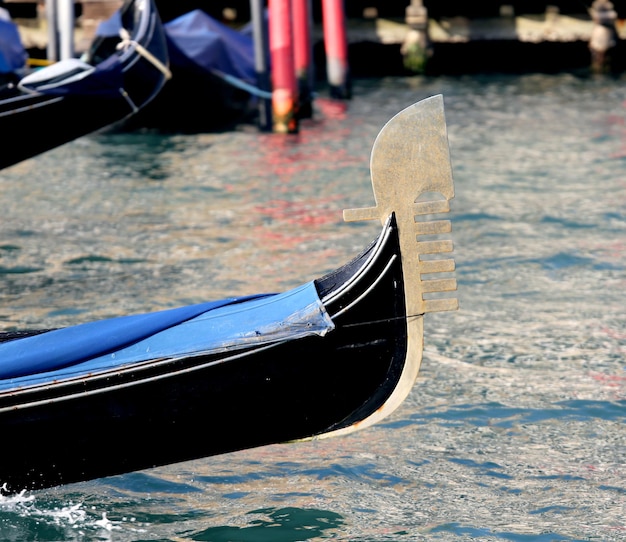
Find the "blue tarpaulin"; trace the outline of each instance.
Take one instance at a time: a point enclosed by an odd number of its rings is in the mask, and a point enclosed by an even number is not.
[[[121,12],[117,10],[106,20],[100,22],[97,27],[95,35],[99,37],[119,37],[122,24]]]
[[[193,10],[165,24],[164,27],[167,39],[171,65],[217,73],[233,77],[252,85],[256,84],[257,79],[254,62],[254,43],[250,36],[243,34],[220,23],[201,10]]]
[[[27,54],[22,44],[20,36],[16,25],[12,21],[4,19],[1,11],[0,13],[0,73],[11,73],[24,68],[27,60]]]
[[[92,96],[118,98],[124,85],[123,67],[119,55],[115,54],[94,66],[73,58],[65,59],[29,74],[20,81],[20,87],[24,90],[62,96]],[[118,9],[108,20],[100,22],[95,35],[104,37],[119,36],[119,32],[122,27],[121,15]]]
[[[62,60],[32,73],[20,80],[19,85],[23,90],[61,96],[97,96],[103,98],[119,98],[124,85],[123,66],[118,56],[114,55],[93,67],[73,58]]]
[[[0,390],[4,390],[68,378],[159,358],[176,358],[199,354],[227,351],[251,346],[271,344],[314,334],[323,335],[334,327],[317,294],[314,284],[310,283],[285,293],[235,298],[146,314],[126,316],[68,327],[0,344]]]
[[[253,39],[249,32],[239,32],[217,21],[202,10],[196,9],[163,24],[168,46],[169,63],[174,71],[178,68],[198,73],[198,75],[209,74],[219,77],[234,86],[243,89],[253,95],[269,97],[268,93],[258,88],[258,84],[254,58],[255,56]],[[100,24],[96,32],[96,36],[109,37],[117,35],[121,26],[121,20],[117,12],[110,19]]]

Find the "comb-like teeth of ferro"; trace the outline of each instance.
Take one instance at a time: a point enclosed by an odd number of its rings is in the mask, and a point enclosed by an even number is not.
[[[455,269],[455,263],[454,259],[440,259],[438,260],[427,260],[419,262],[419,270],[422,275],[425,274],[447,272],[453,272]]]
[[[457,288],[456,278],[437,278],[436,273],[450,273],[455,271],[455,263],[453,258],[429,259],[423,259],[423,255],[434,255],[452,253],[454,244],[448,239],[438,239],[420,240],[420,236],[434,236],[451,233],[451,224],[449,220],[419,221],[420,215],[428,215],[449,212],[449,202],[445,200],[437,200],[416,203],[414,208],[415,214],[415,230],[417,241],[417,248],[419,256],[418,264],[424,312],[450,311],[458,309],[458,300],[454,298],[425,299],[423,294],[454,292]]]
[[[423,215],[444,213],[449,212],[450,208],[449,205],[449,201],[444,199],[445,200],[434,200],[418,202],[414,204],[414,211],[416,215]]]
[[[448,240],[436,240],[432,241],[417,241],[418,250],[420,254],[434,254],[447,253],[452,252],[453,248],[452,241]]]
[[[428,235],[443,234],[451,232],[451,222],[448,220],[437,220],[439,221],[421,222],[416,222],[416,235]]]
[[[459,307],[457,298],[446,298],[442,299],[424,300],[424,308],[425,312],[433,312],[454,311],[458,309]]]

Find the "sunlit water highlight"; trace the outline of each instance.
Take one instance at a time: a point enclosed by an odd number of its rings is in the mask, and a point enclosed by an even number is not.
[[[0,328],[48,327],[249,293],[280,291],[315,278],[347,261],[378,233],[376,224],[341,222],[341,209],[373,205],[368,173],[370,147],[383,124],[401,109],[425,97],[443,92],[457,195],[451,204],[461,311],[426,316],[425,356],[420,378],[403,407],[378,426],[342,439],[274,446],[18,496],[0,498],[0,540],[97,540],[298,541],[330,538],[349,541],[458,540],[556,541],[565,540],[623,540],[626,535],[626,400],[624,291],[626,258],[626,92],[624,79],[530,75],[503,77],[415,78],[355,81],[354,98],[345,106],[319,97],[314,119],[303,122],[299,136],[262,135],[249,126],[230,133],[197,135],[109,134],[88,137],[0,172]],[[102,434],[102,447],[123,446],[113,435]],[[42,449],[70,444],[41,442]]]

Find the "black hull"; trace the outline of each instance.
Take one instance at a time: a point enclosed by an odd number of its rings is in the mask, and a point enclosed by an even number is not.
[[[118,131],[131,131],[148,129],[163,133],[184,133],[189,134],[224,131],[242,123],[253,123],[257,116],[255,101],[248,92],[230,85],[218,77],[209,73],[189,70],[172,65],[172,77],[165,85],[159,95],[136,114],[131,116],[115,127]]]
[[[0,170],[60,146],[104,127],[131,114],[132,110],[127,102],[119,100],[100,100],[91,98],[71,97],[62,98],[39,95],[34,97],[22,96],[10,106],[17,108],[9,111],[5,115],[0,111],[0,124],[4,132],[12,134],[11,138],[3,144],[3,150],[0,156]]]
[[[23,91],[12,85],[0,90],[0,127],[5,135],[0,156],[0,170],[118,122],[134,114],[153,99],[165,83],[167,76],[144,56],[136,52],[125,56],[123,63],[123,93],[119,92],[113,97],[96,94],[83,95],[77,94],[56,95]],[[135,24],[145,29],[141,36],[132,36],[163,65],[167,65],[167,48],[164,32],[156,9],[150,2],[145,13],[134,13],[135,2],[129,3],[123,16],[129,21],[127,28]],[[99,39],[92,46],[93,64],[105,60],[100,49],[109,50],[109,44]],[[109,54],[116,54],[114,47]],[[141,22],[135,19],[144,18]]]
[[[315,283],[336,328],[323,337],[310,337],[281,343],[277,346],[173,360],[159,360],[89,378],[0,394],[0,427],[7,443],[0,466],[0,481],[11,491],[43,488],[265,445],[314,437],[357,424],[379,409],[394,391],[402,373],[407,355],[407,331],[402,274],[396,228],[393,222],[385,228],[380,240],[354,261]]]

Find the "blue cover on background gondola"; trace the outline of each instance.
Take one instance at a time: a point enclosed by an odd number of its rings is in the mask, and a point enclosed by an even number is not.
[[[12,21],[8,19],[8,11],[5,15],[6,10],[0,9],[0,73],[12,73],[25,67],[27,59],[27,54],[21,40],[17,26]]]
[[[117,56],[113,56],[94,66],[89,65],[73,58],[62,60],[32,73],[20,80],[19,85],[22,90],[60,96],[92,96],[118,98],[124,85],[123,64]]]
[[[97,27],[95,35],[98,37],[115,37],[120,35],[120,31],[122,27],[122,22],[121,13],[118,9],[106,20],[100,22]]]
[[[51,65],[36,71],[23,78],[19,83],[21,90],[61,96],[92,96],[118,98],[124,85],[123,66],[118,55],[114,55],[93,66],[75,58],[64,59]],[[96,36],[103,37],[114,37],[119,35],[122,24],[120,11],[118,10],[108,19],[100,23],[96,31]]]
[[[127,316],[88,323],[52,331],[0,344],[0,390],[33,385],[155,359],[174,358],[268,344],[313,334],[322,336],[334,326],[317,295],[313,282],[287,292],[229,299],[145,314]]]
[[[201,10],[193,10],[169,22],[164,24],[172,68],[179,67],[230,76],[252,85],[256,84],[257,79],[254,62],[254,43],[250,36],[243,34],[220,23]]]

